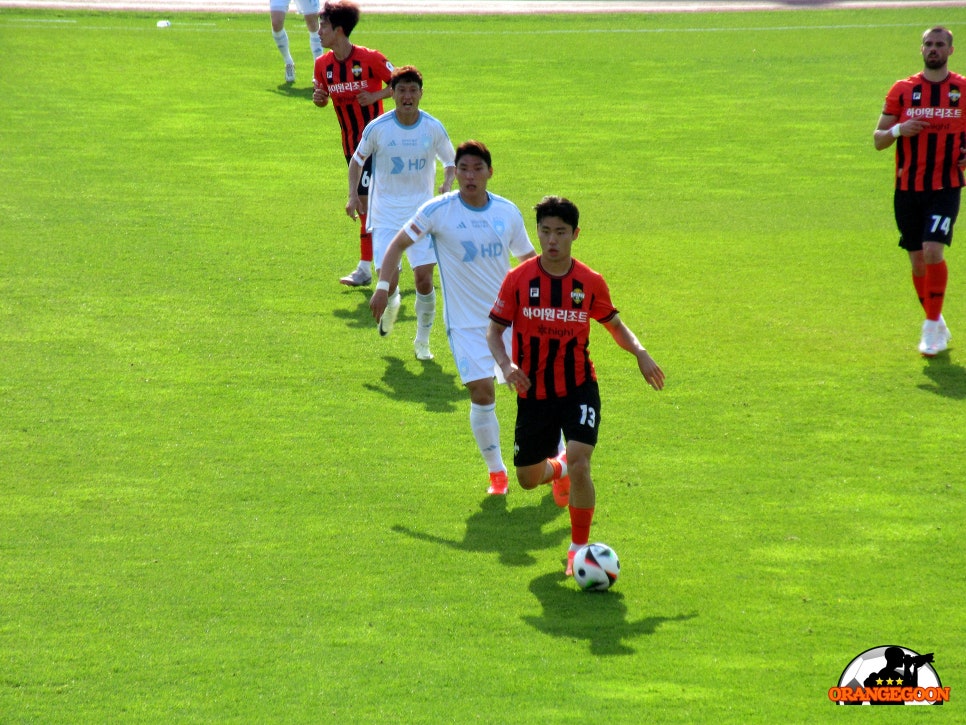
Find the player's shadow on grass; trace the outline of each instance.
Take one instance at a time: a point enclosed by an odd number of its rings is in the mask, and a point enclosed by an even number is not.
[[[923,383],[918,386],[922,389],[946,397],[959,400],[966,400],[966,368],[951,361],[947,351],[928,359],[923,372],[933,383]]]
[[[306,99],[311,101],[315,90],[311,87],[297,88],[288,83],[282,83],[275,88],[270,90],[271,93],[287,97]]]
[[[335,309],[333,313],[335,317],[344,321],[348,327],[368,330],[377,335],[377,323],[373,318],[369,306],[369,302],[372,292],[368,287],[347,288],[346,293],[358,296],[359,301],[356,309]],[[408,316],[403,308],[397,320],[396,327],[409,321],[414,321],[413,317]]]
[[[599,592],[581,592],[570,577],[565,577],[562,569],[558,572],[553,572],[534,578],[529,587],[544,608],[541,616],[526,616],[522,619],[539,631],[552,636],[588,641],[591,654],[597,656],[630,655],[636,652],[626,641],[644,635],[650,635],[666,623],[687,621],[698,616],[696,612],[672,616],[651,616],[632,622],[627,621],[628,613],[623,594],[618,590]]]
[[[569,520],[566,526],[546,531],[546,527],[558,518],[563,510],[554,504],[551,495],[547,495],[537,505],[508,508],[506,496],[488,496],[481,502],[480,509],[466,520],[466,531],[462,540],[452,540],[399,525],[392,526],[393,531],[404,534],[418,540],[441,545],[457,551],[477,553],[496,553],[501,564],[517,567],[533,565],[537,560],[530,552],[563,546],[570,533]]]
[[[446,373],[436,360],[418,362],[419,370],[416,374],[410,370],[402,359],[388,355],[383,357],[386,365],[380,384],[364,383],[363,386],[370,391],[380,393],[393,400],[418,403],[424,406],[427,412],[453,412],[458,409],[457,403],[465,400],[466,396],[456,384],[456,376],[452,373]]]

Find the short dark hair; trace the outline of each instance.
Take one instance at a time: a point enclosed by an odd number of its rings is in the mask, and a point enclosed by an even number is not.
[[[474,140],[468,140],[459,145],[456,151],[454,163],[458,164],[460,160],[463,156],[476,156],[482,159],[486,164],[488,168],[492,168],[492,161],[490,152],[486,145],[481,142]]]
[[[389,83],[391,88],[394,90],[399,83],[408,82],[416,82],[421,89],[423,86],[423,78],[421,72],[414,66],[410,65],[406,65],[393,70]]]
[[[935,33],[941,33],[945,35],[949,46],[953,48],[953,33],[947,28],[943,26],[936,26],[929,29],[923,33],[923,40],[928,35]]]
[[[337,0],[333,2],[326,1],[320,14],[320,19],[328,21],[333,28],[341,27],[345,36],[348,37],[358,23],[360,15],[360,10],[357,4],[348,0]]]
[[[577,207],[573,202],[563,197],[551,195],[547,195],[534,207],[536,214],[536,221],[538,226],[545,217],[557,217],[575,229],[579,226],[579,211]]]

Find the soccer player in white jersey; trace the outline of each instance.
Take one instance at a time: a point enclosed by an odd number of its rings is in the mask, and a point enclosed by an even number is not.
[[[413,65],[394,69],[390,82],[395,108],[368,123],[350,162],[348,176],[349,197],[345,212],[354,219],[363,209],[357,190],[366,159],[372,155],[373,180],[368,205],[368,225],[373,241],[373,261],[378,275],[383,268],[383,257],[394,236],[424,202],[433,197],[436,178],[436,159],[443,165],[444,178],[438,190],[441,194],[450,191],[455,177],[455,150],[443,125],[436,119],[418,108],[423,92],[423,77]],[[436,259],[428,239],[406,251],[413,272],[416,292],[415,310],[418,330],[414,342],[415,356],[422,361],[434,359],[429,344],[436,306],[433,272]],[[396,259],[386,271],[389,299],[386,314],[378,319],[380,335],[389,335],[401,308],[398,281],[400,259]]]
[[[463,383],[471,396],[470,421],[472,432],[489,471],[489,494],[507,494],[508,478],[501,451],[499,423],[495,411],[495,362],[485,340],[490,310],[510,265],[510,253],[520,262],[536,256],[519,209],[510,201],[487,191],[487,184],[493,173],[490,151],[480,141],[466,141],[456,151],[456,174],[459,190],[438,196],[424,204],[396,235],[383,257],[384,267],[370,304],[374,317],[379,320],[387,308],[392,269],[396,268],[403,252],[422,240],[431,239],[438,263],[444,303],[444,316],[450,347]]]
[[[270,0],[270,14],[273,38],[285,64],[285,83],[295,83],[295,63],[290,51],[290,45],[287,32],[284,27],[286,16],[292,0]],[[321,39],[319,35],[319,22],[320,4],[319,0],[295,0],[298,11],[304,18],[309,34],[309,43],[314,58],[319,58],[324,51]]]

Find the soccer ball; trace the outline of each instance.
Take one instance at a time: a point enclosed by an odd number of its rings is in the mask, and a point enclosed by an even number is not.
[[[574,578],[578,586],[585,591],[605,591],[614,585],[620,572],[620,564],[616,552],[606,544],[598,542],[584,546],[577,551],[573,564]]]

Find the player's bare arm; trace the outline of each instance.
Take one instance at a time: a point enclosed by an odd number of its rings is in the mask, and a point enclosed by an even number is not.
[[[488,346],[495,362],[502,372],[508,387],[518,392],[525,391],[530,388],[531,382],[525,373],[514,364],[508,356],[504,345],[503,334],[507,327],[491,320],[488,326],[486,336]]]
[[[358,213],[365,213],[365,208],[362,203],[358,193],[359,184],[363,170],[363,167],[354,156],[350,162],[348,172],[348,200],[346,206],[346,214],[354,220],[358,218]]]
[[[665,374],[642,345],[632,331],[624,324],[618,315],[616,315],[604,325],[619,346],[636,357],[641,374],[652,388],[659,391],[663,389],[665,380]]]
[[[320,86],[316,86],[313,92],[313,103],[319,107],[324,107],[328,105],[329,99],[329,95],[328,90]]]
[[[455,166],[444,167],[444,179],[438,190],[438,194],[445,194],[451,190],[456,176],[456,170]]]
[[[910,119],[902,123],[898,123],[899,118],[889,114],[882,114],[874,132],[874,145],[877,150],[883,150],[892,146],[899,136],[905,136],[909,137],[917,135],[930,125],[927,121],[916,119]]]
[[[393,239],[384,255],[380,269],[380,274],[376,289],[371,298],[369,305],[374,320],[380,320],[387,306],[390,293],[394,291],[398,283],[398,272],[403,252],[415,242],[402,229]],[[382,283],[388,283],[388,288]]]
[[[377,92],[361,91],[356,95],[356,101],[363,106],[373,105],[380,101],[391,97],[392,93],[391,87],[387,86]]]

